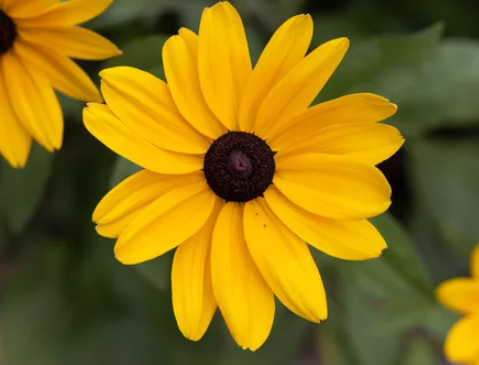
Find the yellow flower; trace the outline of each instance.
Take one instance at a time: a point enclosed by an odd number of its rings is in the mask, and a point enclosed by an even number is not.
[[[394,114],[397,108],[382,97],[370,94],[353,94],[308,108],[340,62],[349,46],[347,38],[337,39],[324,44],[306,56],[313,32],[313,24],[310,15],[300,15],[287,20],[273,36],[253,70],[241,17],[228,2],[221,2],[203,12],[198,35],[184,27],[166,42],[163,49],[163,60],[168,84],[143,71],[124,66],[102,71],[102,92],[107,105],[91,103],[84,111],[84,121],[89,131],[110,149],[144,168],[114,188],[99,204],[93,216],[99,234],[117,239],[115,255],[123,264],[137,264],[157,257],[177,247],[172,270],[173,307],[180,330],[188,339],[197,340],[203,336],[218,305],[234,339],[243,349],[257,350],[270,334],[275,312],[274,295],[289,309],[304,318],[317,323],[327,317],[327,303],[320,275],[306,243],[330,255],[344,259],[361,260],[379,256],[386,245],[382,237],[366,219],[384,212],[390,205],[390,186],[375,165],[393,155],[404,142],[396,128],[376,123]]]
[[[110,5],[112,0],[74,0],[63,2],[56,0],[0,0],[0,154],[14,167],[23,167],[27,161],[33,138],[45,148],[52,152],[61,148],[63,136],[63,118],[61,109],[53,88],[71,97],[85,101],[101,102],[102,98],[98,90],[86,73],[70,59],[100,60],[119,55],[119,51],[111,42],[95,33],[75,25],[88,21],[101,13]]]
[[[454,363],[466,365],[479,365],[479,343],[478,339],[479,327],[479,244],[473,252],[471,259],[471,278],[458,278],[452,279],[441,284],[437,289],[437,298],[444,305],[450,309],[459,313],[464,314],[464,317],[455,324],[449,332],[445,344],[445,353],[448,359]]]

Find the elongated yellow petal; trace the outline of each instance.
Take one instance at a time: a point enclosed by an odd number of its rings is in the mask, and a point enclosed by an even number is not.
[[[210,255],[211,249],[212,232],[220,209],[223,203],[219,203],[207,222],[201,230],[178,247],[175,254],[172,269],[172,298],[174,311],[178,326],[183,335],[190,340],[197,341],[202,338],[210,323],[217,306],[212,288],[211,265]]]
[[[279,160],[276,164],[277,171],[273,180],[274,185],[289,199],[307,211],[329,218],[353,220],[373,217],[387,210],[390,204],[391,189],[386,179],[379,169],[369,165],[362,164],[341,156],[318,154],[306,154]]]
[[[124,264],[136,264],[153,259],[178,246],[199,231],[204,225],[212,213],[218,198],[209,188],[206,182],[198,183],[170,191],[159,198],[140,214],[127,228],[120,236],[115,246],[115,254],[117,259]]]
[[[298,15],[287,20],[275,33],[265,48],[254,69],[252,75],[247,84],[244,91],[240,106],[239,115],[239,121],[241,130],[249,132],[254,132],[254,125],[259,108],[266,97],[276,84],[295,66],[304,58],[310,44],[313,32],[313,23],[310,15]]]
[[[207,8],[203,11],[199,31],[198,62],[200,83],[206,102],[217,117],[230,130],[238,130],[238,114],[239,104],[246,84],[252,72],[251,60],[242,21],[236,10],[227,2],[220,2],[211,8]]]
[[[312,134],[305,134],[304,130],[291,132],[291,135],[296,143],[287,142],[287,147],[277,149],[277,146],[271,146],[273,149],[279,151],[276,159],[288,158],[289,156],[307,153],[320,153],[338,155],[342,155],[356,161],[372,165],[376,165],[392,156],[404,144],[404,139],[396,128],[382,124],[377,124],[368,123],[364,124],[337,124],[319,128]]]
[[[107,39],[94,32],[84,28],[71,26],[57,27],[27,27],[18,27],[20,37],[26,41],[58,52],[59,51],[66,56],[77,59],[90,60],[103,60],[120,55],[121,51],[111,42]]]
[[[114,221],[131,212],[154,201],[167,192],[183,186],[199,183],[205,180],[204,174],[200,171],[189,174],[181,175],[167,175],[159,174],[146,170],[142,170],[126,179],[119,184],[113,189],[100,201],[93,214],[93,221],[100,225]]]
[[[54,88],[67,95],[73,98],[88,102],[92,101],[101,103],[102,99],[98,90],[87,74],[69,58],[51,50],[47,50],[41,49],[20,40],[15,43],[15,51],[30,67],[37,68],[45,74]]]
[[[139,215],[146,209],[148,208],[149,204],[136,207],[136,209],[129,212],[115,220],[107,223],[102,224],[98,224],[95,228],[98,234],[104,237],[111,238],[118,238],[121,234],[136,218]]]
[[[226,128],[221,123],[212,112],[206,103],[200,87],[198,69],[198,36],[186,28],[181,28],[178,36],[169,37],[163,48],[163,60],[166,78],[173,97],[181,113],[188,121],[193,126],[201,133],[213,139],[217,138],[226,132]]]
[[[184,174],[201,170],[203,166],[203,159],[199,156],[187,155],[163,150],[153,145],[143,138],[134,130],[125,124],[112,113],[108,106],[94,103],[90,103],[83,111],[83,117],[85,125],[89,132],[109,148],[115,152],[138,165],[155,172],[167,174]]]
[[[349,40],[345,38],[341,38],[327,42],[316,49],[306,57],[284,77],[268,95],[260,108],[256,122],[256,133],[263,138],[270,138],[284,130],[288,120],[296,114],[304,111],[313,101],[328,80],[343,58],[349,46]]]
[[[479,327],[479,311],[474,314],[471,314],[458,321],[449,332],[445,342],[445,352],[447,357],[451,362],[459,364],[467,364],[474,363],[479,357],[479,342],[477,339],[477,330]]]
[[[5,83],[5,79],[0,68],[0,113],[1,117],[0,128],[0,153],[9,163],[13,167],[17,168],[24,167],[30,151],[32,140],[31,136],[21,124],[14,111],[7,94],[8,87]]]
[[[130,67],[117,67],[101,71],[102,83],[102,93],[108,105],[114,114],[126,125],[137,132],[143,138],[153,145],[172,151],[191,154],[205,154],[211,144],[211,140],[197,132],[180,114],[172,98],[167,84],[149,73]]]
[[[471,256],[471,273],[474,278],[479,279],[479,245],[477,245],[473,252]]]
[[[52,7],[58,4],[60,0],[3,0],[2,8],[8,15],[16,20],[24,18],[31,18],[39,15],[48,11]]]
[[[105,11],[113,2],[113,0],[67,0],[59,3],[53,6],[46,12],[36,17],[24,19],[20,22],[21,26],[61,26],[76,25],[84,23],[96,17]]]
[[[267,285],[253,262],[245,242],[243,226],[243,205],[230,202],[224,206],[219,216],[213,233],[212,256],[212,270],[213,288],[215,296],[221,311],[231,333],[236,342],[244,349],[256,350],[263,344],[269,335],[273,324],[275,308],[274,297],[272,291]]]
[[[288,229],[273,213],[262,197],[246,203],[244,211],[244,226],[246,242],[255,263],[265,280],[282,303],[293,312],[304,318],[314,322],[319,322],[327,317],[327,305],[325,292],[320,275],[306,243]]]
[[[475,280],[468,278],[455,278],[442,283],[437,289],[436,294],[440,302],[452,310],[465,314],[473,312],[479,308],[479,280]]]
[[[14,109],[15,113],[27,131],[44,147],[51,152],[60,149],[62,145],[63,133],[63,118],[61,109],[59,103],[52,87],[45,75],[40,71],[34,68],[26,67],[24,60],[10,52],[1,57],[1,64],[10,102]]]
[[[342,221],[324,218],[309,212],[301,208],[287,199],[287,198],[272,185],[264,194],[265,199],[270,208],[283,223],[297,235],[308,243],[326,254],[339,258],[349,260],[363,260],[378,257],[387,246],[383,238],[373,225],[366,220],[350,221]]]
[[[358,93],[345,96],[323,103],[313,106],[289,119],[284,126],[284,131],[269,138],[268,143],[277,151],[295,145],[303,140],[305,136],[309,136],[315,133],[321,128],[332,125],[341,124],[359,124],[374,123],[382,121],[388,118],[396,113],[397,107],[386,99],[373,94],[363,93]]]

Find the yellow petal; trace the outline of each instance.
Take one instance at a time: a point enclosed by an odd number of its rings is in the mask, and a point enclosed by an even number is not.
[[[282,303],[293,312],[306,319],[315,322],[326,319],[327,315],[327,305],[325,292],[320,275],[306,243],[293,233],[278,219],[265,202],[263,198],[259,198],[246,203],[244,211],[244,226],[246,242],[255,263],[265,280]]]
[[[373,94],[363,93],[358,93],[345,96],[323,103],[313,106],[289,119],[284,126],[284,131],[274,136],[270,136],[268,140],[269,145],[276,151],[292,146],[304,140],[304,136],[309,136],[315,133],[320,129],[331,125],[342,124],[362,124],[379,122],[388,118],[396,113],[397,107],[386,99]]]
[[[239,113],[239,121],[241,130],[249,132],[254,132],[254,125],[259,108],[266,97],[276,84],[295,66],[304,58],[310,44],[313,32],[313,23],[310,15],[298,15],[287,20],[275,33],[267,45],[258,61],[248,82],[245,88],[243,97],[241,101]]]
[[[267,285],[253,262],[245,242],[243,227],[243,205],[230,202],[224,206],[219,216],[214,230],[211,256],[212,268],[213,290],[221,312],[234,339],[244,349],[250,349],[254,351],[260,347],[268,337],[272,327],[274,318],[275,306],[273,293]]]
[[[390,204],[391,189],[386,179],[380,170],[372,166],[358,163],[345,157],[321,154],[309,154],[290,157],[277,161],[275,176],[273,180],[274,185],[290,200],[309,212],[330,218],[352,220],[368,218],[375,216],[387,210]]]
[[[171,151],[192,154],[205,154],[212,141],[198,133],[180,114],[172,98],[167,84],[149,73],[130,67],[115,67],[101,72],[102,82],[101,88],[104,97],[112,112],[129,127],[137,132],[140,136],[154,145]]]
[[[5,85],[8,85],[8,94],[10,102],[14,109],[15,113],[27,131],[44,147],[51,152],[60,149],[62,145],[63,133],[63,118],[61,108],[53,89],[46,76],[35,68],[28,67],[23,59],[10,52],[1,56],[1,64],[5,81]]]
[[[74,62],[69,58],[51,50],[46,51],[22,41],[15,42],[15,52],[31,67],[35,67],[45,74],[54,88],[67,95],[73,98],[88,102],[92,101],[101,103],[102,99],[98,90],[87,74]]]
[[[475,362],[479,356],[479,341],[477,340],[477,336],[479,325],[479,312],[467,316],[457,322],[452,328],[448,334],[445,343],[445,353],[450,362],[461,364],[467,364]]]
[[[58,4],[59,0],[3,0],[2,8],[8,15],[16,20],[19,18],[30,18],[46,12],[52,7]]]
[[[387,246],[383,238],[374,226],[366,220],[350,221],[341,221],[324,218],[306,211],[287,199],[287,198],[273,186],[265,191],[264,198],[271,209],[282,222],[292,231],[308,243],[323,252],[334,257],[349,260],[364,260],[378,257]]]
[[[112,113],[108,106],[94,103],[90,103],[83,111],[83,117],[85,125],[89,132],[109,148],[115,152],[138,165],[155,172],[167,174],[184,174],[201,170],[203,166],[203,159],[199,156],[181,154],[160,149],[138,135],[137,132],[126,125]]]
[[[120,55],[121,51],[109,40],[90,30],[78,27],[71,26],[57,27],[27,27],[19,27],[19,36],[26,41],[52,50],[57,52],[59,51],[66,56],[77,59],[88,60],[103,60]]]
[[[367,123],[365,124],[336,124],[317,129],[314,133],[306,134],[303,129],[289,132],[295,141],[288,141],[286,148],[278,148],[270,144],[273,149],[279,151],[276,157],[279,160],[294,155],[309,153],[319,153],[339,155],[343,155],[353,160],[367,164],[376,165],[392,156],[404,144],[404,139],[396,128],[388,125]]]
[[[212,112],[206,103],[200,87],[198,69],[198,36],[186,28],[181,28],[178,36],[169,37],[163,48],[163,60],[165,73],[171,93],[175,102],[182,114],[188,121],[193,126],[201,133],[213,139],[217,138],[226,132],[226,128],[221,123]]]
[[[437,289],[436,294],[439,301],[444,305],[450,309],[464,314],[471,313],[479,308],[479,280],[475,280],[468,278],[455,278],[442,283]]]
[[[473,252],[471,256],[471,272],[472,276],[478,279],[479,279],[479,245],[477,245],[473,251]]]
[[[210,253],[213,228],[222,204],[221,203],[211,216],[208,221],[201,230],[178,247],[174,257],[172,269],[172,295],[173,307],[178,326],[183,335],[190,340],[197,341],[202,338],[210,323],[217,306],[212,288],[211,267]]]
[[[0,71],[0,112],[1,116],[0,131],[0,153],[8,162],[13,168],[20,168],[25,166],[30,151],[32,140],[30,134],[26,131],[17,118],[8,98],[7,92],[8,88],[5,84],[4,77]]]
[[[97,233],[102,236],[108,238],[118,238],[124,230],[128,227],[130,223],[134,222],[137,216],[141,214],[144,210],[148,208],[149,204],[138,207],[134,210],[128,213],[113,221],[106,223],[102,224],[98,224],[95,228]]]
[[[181,244],[200,230],[204,225],[212,213],[217,200],[216,196],[209,188],[206,182],[202,182],[173,190],[163,195],[142,212],[127,228],[120,236],[115,246],[115,254],[117,259],[124,264],[136,264],[150,260],[159,256]]]
[[[61,2],[53,6],[46,12],[36,17],[25,19],[19,23],[23,26],[64,26],[82,24],[96,17],[101,14],[112,4],[113,0],[70,0]]]
[[[200,171],[184,175],[167,175],[159,174],[146,170],[142,170],[124,180],[113,189],[100,201],[93,214],[93,221],[99,224],[104,224],[112,222],[131,212],[151,203],[167,192],[177,188],[201,182],[205,180],[204,174]]]
[[[339,64],[344,56],[349,46],[349,40],[345,38],[341,38],[327,42],[317,48],[306,57],[283,78],[268,95],[259,110],[256,122],[256,133],[263,138],[270,138],[284,130],[288,120],[296,114],[304,111],[313,101]]]
[[[237,130],[238,110],[243,91],[252,71],[251,61],[247,42],[241,18],[235,9],[227,2],[220,2],[211,8],[207,8],[203,11],[199,31],[198,62],[200,83],[206,102],[217,117],[230,130]]]

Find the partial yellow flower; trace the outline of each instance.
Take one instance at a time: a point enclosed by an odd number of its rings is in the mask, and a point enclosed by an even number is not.
[[[448,359],[455,364],[468,365],[479,365],[479,343],[478,339],[479,325],[479,244],[471,255],[471,278],[458,278],[452,279],[441,284],[437,289],[437,299],[444,305],[450,309],[459,313],[464,314],[464,317],[455,324],[449,332],[445,342],[445,353]]]
[[[274,320],[275,296],[294,313],[315,323],[327,317],[326,297],[320,275],[306,243],[335,257],[352,260],[363,260],[379,256],[387,244],[367,218],[383,213],[389,206],[391,190],[384,176],[375,166],[395,153],[404,142],[396,128],[377,123],[393,115],[397,108],[386,99],[372,94],[354,94],[311,107],[312,102],[341,61],[349,46],[347,38],[332,40],[306,55],[314,31],[310,15],[295,16],[284,23],[273,36],[253,70],[241,17],[227,1],[204,10],[198,35],[184,27],[166,42],[163,49],[163,60],[168,84],[145,72],[127,66],[102,71],[102,92],[107,105],[91,103],[84,111],[85,125],[91,133],[112,150],[144,168],[121,183],[103,198],[93,215],[99,234],[117,239],[115,255],[123,264],[137,264],[157,257],[177,247],[172,270],[173,307],[180,331],[190,340],[200,340],[218,306],[233,337],[243,349],[257,350],[268,337]]]
[[[55,89],[70,97],[84,101],[102,102],[101,96],[97,88],[84,71],[70,59],[103,60],[120,54],[119,50],[110,41],[91,31],[77,26],[99,15],[111,4],[112,0],[73,0],[61,2],[57,0],[0,0],[0,154],[15,168],[23,167],[27,161],[33,138],[50,152],[61,149],[63,137],[63,118],[61,108],[54,91]]]

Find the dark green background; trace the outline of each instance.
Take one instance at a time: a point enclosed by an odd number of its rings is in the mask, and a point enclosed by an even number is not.
[[[359,263],[341,261],[313,252],[325,282],[330,310],[329,320],[317,326],[291,315],[279,305],[272,334],[266,344],[254,354],[240,350],[231,339],[220,316],[216,316],[206,336],[197,344],[184,339],[176,327],[171,305],[169,274],[171,254],[137,267],[124,267],[113,259],[113,242],[97,236],[90,218],[96,204],[109,189],[138,168],[116,156],[87,133],[81,121],[82,103],[62,98],[66,122],[64,149],[52,156],[36,146],[25,170],[11,170],[3,160],[0,164],[0,365],[158,365],[162,364],[249,365],[422,365],[445,364],[441,346],[448,329],[457,317],[441,307],[434,299],[434,286],[449,277],[468,274],[469,253],[479,239],[479,21],[479,3],[474,0],[243,0],[234,2],[244,19],[253,58],[257,58],[271,33],[287,18],[298,13],[311,13],[315,22],[314,47],[333,37],[346,36],[352,40],[351,50],[317,101],[357,91],[375,92],[399,104],[399,114],[390,120],[408,139],[401,152],[381,166],[394,188],[391,212],[374,220],[390,247],[380,259]],[[87,26],[114,40],[125,53],[122,57],[102,63],[82,63],[96,81],[100,69],[117,65],[135,66],[162,76],[161,48],[167,36],[175,33],[181,25],[197,29],[202,8],[214,1],[116,0],[110,9]]]

